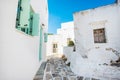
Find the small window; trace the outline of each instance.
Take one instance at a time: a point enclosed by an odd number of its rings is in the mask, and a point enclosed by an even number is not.
[[[57,48],[57,44],[53,44],[53,48]]]
[[[94,43],[106,43],[105,30],[106,29],[103,28],[99,29],[95,29],[93,33],[94,33]]]
[[[53,45],[53,53],[57,53],[57,50],[58,46],[55,42]]]

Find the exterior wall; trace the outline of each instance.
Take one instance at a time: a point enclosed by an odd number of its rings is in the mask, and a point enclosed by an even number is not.
[[[62,47],[60,50],[62,51],[62,54],[64,54],[63,49],[65,46],[68,46],[67,42],[67,38],[71,38],[71,39],[74,43],[74,22],[72,21],[70,22],[62,23],[61,26],[61,28],[57,30],[57,34],[59,35],[61,40],[60,39],[60,43]]]
[[[47,51],[47,55],[51,55],[54,54],[52,50],[53,50],[52,47],[53,47],[53,43],[58,43],[58,50],[57,54],[63,55],[64,54],[63,51],[64,46],[67,46],[67,38],[71,38],[71,39],[74,43],[74,24],[71,20],[71,22],[62,23],[61,26],[61,28],[57,30],[57,34],[55,35],[49,35],[48,38],[47,49],[48,47]]]
[[[17,12],[17,8],[18,0],[11,0],[13,1],[5,0],[1,0],[0,3],[0,12],[1,10],[0,17],[0,29],[0,49],[0,80],[33,80],[33,78],[40,65],[41,61],[39,61],[39,36],[30,36],[26,34],[25,34],[20,31],[16,29],[15,28],[16,18]],[[41,22],[47,26],[47,18],[48,16],[46,12],[45,13],[46,9],[47,8],[43,8],[47,5],[46,0],[32,0],[31,2],[35,1],[31,4],[32,6],[38,3],[42,4],[38,6],[40,6],[40,8],[37,6],[38,7],[33,7],[33,9],[39,8],[41,10],[37,11],[36,9],[35,11],[39,12],[40,16],[41,16],[40,22],[41,21],[39,25],[41,25]],[[43,53],[45,54],[45,44],[47,44],[43,42]],[[47,30],[47,28],[45,28],[43,32],[46,32]],[[42,55],[43,58],[45,55]],[[38,11],[42,11],[40,12]]]
[[[120,23],[119,25],[120,14],[119,16],[120,11],[120,7],[118,5],[114,4],[112,5],[110,5],[99,8],[88,10],[81,12],[76,13],[74,14],[75,28],[75,38],[77,49],[81,49],[85,51],[90,49],[96,47],[106,46],[111,47],[117,50],[119,50],[120,48],[119,44],[120,46],[119,40],[120,42],[120,36],[118,34],[120,33],[119,31],[119,27]],[[105,28],[106,40],[108,41],[105,43],[94,43],[93,29],[98,29],[100,28]],[[79,46],[80,45],[82,46]]]
[[[120,75],[119,67],[116,67],[110,66],[110,62],[111,60],[116,61],[120,56],[120,36],[119,37],[120,31],[119,33],[120,26],[119,20],[120,22],[120,9],[119,4],[114,4],[110,5],[97,8],[74,13],[74,26],[75,26],[74,30],[75,34],[75,38],[76,52],[71,51],[71,47],[66,47],[64,48],[64,52],[70,62],[70,66],[73,72],[79,75],[87,77],[96,78],[102,80],[114,80],[120,79],[119,77]],[[99,29],[101,28],[105,28],[105,34],[107,42],[105,43],[94,43],[94,39],[93,30],[95,29]]]
[[[60,35],[62,40],[61,39],[62,43],[61,43],[63,46],[67,46],[67,38],[71,38],[72,41],[74,41],[74,22],[72,21],[70,22],[62,23],[61,26],[61,28],[57,30],[57,34],[59,34]]]
[[[46,47],[47,43],[45,41],[45,33],[49,32],[48,31],[48,7],[47,0],[31,0],[31,4],[33,8],[36,13],[40,14],[40,25],[39,23],[40,27],[41,29],[42,27],[42,35],[41,33],[42,37],[41,35],[42,39],[43,39],[41,45],[42,43],[42,53],[41,51],[42,55],[42,60],[46,60],[46,55],[47,51],[46,53]],[[40,43],[39,42],[39,44],[40,44]],[[40,51],[39,50],[39,52],[40,52]]]
[[[78,51],[82,51],[80,50],[81,48],[83,52],[85,52],[95,47],[104,47],[109,48],[109,47],[114,49],[118,51],[119,49],[120,51],[120,42],[119,44],[120,39],[119,32],[120,34],[119,29],[120,29],[119,27],[120,23],[119,25],[120,14],[119,16],[120,11],[120,7],[118,5],[114,4],[112,5],[110,5],[94,9],[84,11],[80,12],[74,14],[75,28],[75,38],[77,49]],[[106,40],[108,42],[104,43],[94,43],[94,38],[93,31],[94,29],[98,29],[101,28],[105,28],[105,32]],[[85,55],[87,54],[82,54]]]
[[[61,49],[62,49],[62,45],[60,44],[61,42],[60,36],[58,35],[48,35],[47,49],[47,56],[58,54],[56,55],[61,54],[63,53]],[[56,43],[57,45],[57,53],[53,53],[53,44]]]

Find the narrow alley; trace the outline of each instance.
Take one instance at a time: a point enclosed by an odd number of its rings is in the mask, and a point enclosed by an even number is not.
[[[46,61],[48,62],[43,62],[40,67],[34,79],[35,80],[100,80],[98,79],[85,77],[81,76],[77,76],[77,75],[73,73],[69,66],[71,64],[67,63],[69,64],[65,64],[65,63],[67,59],[63,56],[62,58],[58,57],[53,57],[53,56]]]
[[[120,0],[59,0],[61,1],[55,0],[0,0],[0,80],[120,80]]]

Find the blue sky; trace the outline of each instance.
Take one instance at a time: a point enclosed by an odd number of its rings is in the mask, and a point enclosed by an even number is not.
[[[49,24],[48,28],[49,26],[48,31],[50,33],[56,33],[57,29],[61,27],[61,23],[71,21],[73,21],[73,13],[76,12],[83,10],[94,8],[101,6],[102,6],[114,3],[116,1],[114,0],[48,0],[48,4],[49,16]]]

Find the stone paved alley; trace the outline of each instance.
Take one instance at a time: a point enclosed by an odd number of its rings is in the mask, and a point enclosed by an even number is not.
[[[99,79],[91,78],[85,78],[82,76],[78,76],[73,73],[68,65],[65,64],[64,60],[60,58],[54,57],[55,58],[51,58],[46,61],[48,62],[43,62],[41,65],[41,66],[38,71],[34,79],[35,80],[97,80]]]
[[[45,71],[45,80],[50,80],[48,79],[57,80],[76,80],[76,75],[71,71],[70,67],[66,65],[62,59],[58,58],[52,58],[48,60]]]

